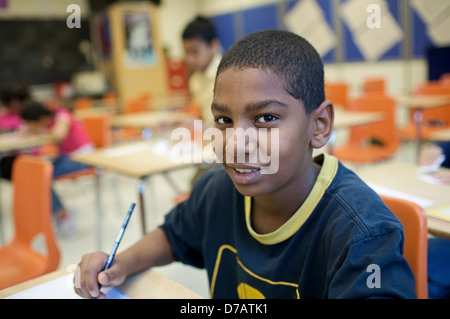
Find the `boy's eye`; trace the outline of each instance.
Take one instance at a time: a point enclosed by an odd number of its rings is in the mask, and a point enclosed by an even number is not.
[[[230,118],[224,117],[220,117],[215,120],[218,124],[227,124],[232,122]]]
[[[265,123],[273,121],[277,119],[275,116],[268,114],[266,115],[260,116],[257,120],[258,123]]]

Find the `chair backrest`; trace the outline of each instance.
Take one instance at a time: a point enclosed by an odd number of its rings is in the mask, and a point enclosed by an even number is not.
[[[80,98],[76,98],[74,102],[74,110],[85,110],[91,108],[93,103],[91,98],[85,97],[78,97]]]
[[[428,299],[427,264],[428,234],[427,222],[427,218],[422,207],[412,202],[397,198],[382,195],[381,197],[388,208],[393,212],[403,225],[404,229],[404,235],[405,239],[404,244],[404,256],[411,268],[415,277],[416,283],[416,294],[418,299]]]
[[[110,145],[112,140],[111,127],[111,119],[109,115],[94,115],[92,116],[87,116],[82,119],[85,128],[89,136],[93,142],[96,148],[106,147]]]
[[[363,84],[363,92],[385,92],[386,81],[385,78],[381,77],[372,77],[364,79]]]
[[[396,103],[395,99],[380,92],[367,92],[350,101],[348,109],[354,111],[377,112],[383,113],[384,117],[382,121],[379,121],[362,126],[354,127],[350,129],[349,138],[349,143],[361,145],[371,140],[376,140],[382,143],[382,147],[393,153],[397,151],[400,145],[399,135],[397,130],[396,115]]]
[[[335,106],[341,106],[345,109],[347,108],[348,104],[348,90],[349,88],[347,83],[343,82],[325,82],[325,93],[326,99],[330,100]]]
[[[423,110],[423,121],[426,123],[434,122],[446,127],[450,127],[450,104],[444,106]],[[417,87],[414,93],[415,95],[422,96],[432,95],[435,96],[450,96],[450,85],[443,83],[439,81],[425,83]],[[413,116],[411,113],[411,119]]]
[[[25,247],[31,247],[33,239],[42,233],[45,237],[46,249],[47,253],[46,260],[46,270],[51,271],[56,270],[59,264],[60,258],[60,253],[53,230],[51,207],[51,188],[53,169],[53,165],[48,161],[38,157],[21,155],[15,160],[12,173],[12,182],[14,187],[13,200],[13,210],[15,234],[12,242],[19,242]]]

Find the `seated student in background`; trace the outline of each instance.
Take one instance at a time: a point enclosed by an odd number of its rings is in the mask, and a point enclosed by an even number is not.
[[[111,268],[102,272],[108,255],[101,252],[84,255],[75,276],[76,292],[84,297],[99,296],[98,282],[106,286],[121,284],[129,275],[147,268],[177,261],[208,270],[211,298],[415,298],[415,283],[412,271],[402,255],[404,238],[402,225],[374,191],[333,156],[322,154],[313,159],[312,150],[325,146],[333,130],[334,108],[330,101],[324,99],[324,69],[319,55],[305,39],[290,32],[269,30],[251,34],[238,41],[224,56],[218,68],[212,110],[219,136],[215,143],[216,155],[222,151],[223,167],[206,173],[196,185],[189,199],[178,205],[168,213],[163,224],[128,249],[117,255]],[[244,143],[237,143],[235,137],[243,130],[256,130],[256,135],[248,134]],[[271,153],[270,161],[263,160],[254,156],[256,152]],[[262,134],[267,131],[271,138]]]
[[[203,129],[214,126],[214,120],[211,111],[211,104],[213,100],[213,93],[216,74],[218,66],[222,57],[221,50],[221,46],[214,23],[205,17],[198,16],[187,25],[182,33],[182,38],[186,61],[188,66],[193,72],[189,80],[188,85],[191,98],[200,108],[202,116],[202,125]],[[192,186],[198,181],[201,176],[215,165],[203,165],[197,167],[197,170],[193,177],[191,182]],[[185,123],[185,127],[193,124],[191,123]]]
[[[85,165],[70,160],[69,154],[90,152],[95,148],[83,126],[79,121],[75,119],[71,113],[63,108],[59,108],[53,111],[50,110],[40,103],[32,101],[26,104],[21,111],[21,116],[27,125],[27,132],[30,134],[49,133],[53,135],[54,141],[57,145],[59,149],[59,156],[53,160],[54,170],[53,175],[54,179],[63,175],[87,168]],[[52,208],[54,216],[56,217],[62,232],[66,232],[66,235],[70,235],[74,230],[73,221],[69,213],[64,207],[54,190],[52,190]]]
[[[419,162],[421,166],[428,166],[433,164],[440,156],[444,157],[442,162],[440,163],[440,167],[446,168],[450,168],[450,141],[446,142],[443,142],[432,145],[425,148],[421,153]],[[446,171],[438,172],[433,175],[440,180],[445,183],[450,183],[450,173]]]
[[[193,101],[200,107],[204,124],[210,126],[214,126],[214,120],[211,113],[211,105],[213,98],[214,83],[218,65],[222,57],[221,52],[221,47],[214,24],[208,19],[198,16],[186,26],[182,34],[183,45],[185,52],[185,57],[188,67],[193,71],[188,84],[190,94]]]
[[[450,264],[450,240],[448,239],[437,237],[430,237],[428,241],[428,281],[429,299],[450,299],[450,278],[449,274]],[[441,167],[450,168],[450,141],[440,143],[427,147],[422,151],[420,159],[420,164],[425,166],[433,164],[439,156],[444,155],[445,157],[444,161],[441,163]],[[446,173],[436,176],[445,182],[450,183],[450,174],[444,174]]]
[[[16,131],[19,129],[23,122],[20,116],[20,109],[24,102],[26,102],[30,97],[30,93],[28,87],[23,84],[19,83],[13,83],[11,84],[2,86],[0,89],[0,100],[1,104],[0,109],[0,131]]]
[[[24,102],[28,101],[30,97],[29,89],[26,85],[19,83],[12,83],[7,85],[3,85],[0,89],[0,133],[19,131],[23,124],[23,120],[20,116],[20,109]],[[13,154],[9,154],[1,158],[0,163],[0,177],[9,180],[11,179],[12,166],[15,159],[19,153],[15,151]]]
[[[445,142],[437,143],[437,144],[426,147],[421,153],[420,160],[420,165],[425,165],[425,166],[433,164],[438,158],[439,156],[444,155],[445,157],[444,161],[440,164],[441,166],[446,168],[450,168],[450,140],[449,142]]]

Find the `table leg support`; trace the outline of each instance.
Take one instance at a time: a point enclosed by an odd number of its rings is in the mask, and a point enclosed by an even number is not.
[[[423,116],[423,112],[421,109],[417,109],[414,113],[414,120],[416,124],[416,153],[417,151],[416,157],[417,161],[419,163],[422,146],[422,136]]]
[[[101,195],[101,180],[100,180],[103,173],[103,169],[99,167],[98,166],[95,170],[96,176],[96,194],[97,216],[97,232],[96,230],[97,238],[97,250],[101,252],[102,246],[102,215],[103,215],[101,202],[102,204]]]
[[[139,201],[140,207],[141,220],[142,234],[145,235],[146,231],[146,219],[145,215],[144,196],[144,192],[145,188],[146,178],[142,178],[139,183],[137,188],[138,192]]]

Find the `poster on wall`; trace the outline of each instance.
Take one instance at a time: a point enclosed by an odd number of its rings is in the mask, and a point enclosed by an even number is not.
[[[156,62],[156,57],[154,47],[150,18],[147,13],[135,12],[128,12],[124,14],[125,38],[125,63],[131,67],[153,66]]]

